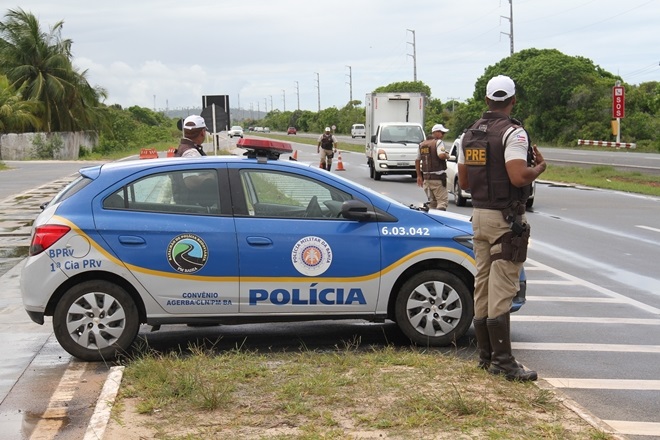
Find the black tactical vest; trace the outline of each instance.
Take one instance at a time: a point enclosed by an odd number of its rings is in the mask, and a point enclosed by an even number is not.
[[[497,112],[487,112],[468,129],[463,138],[461,146],[467,168],[473,207],[477,208],[503,210],[511,207],[519,202],[524,205],[531,192],[531,185],[518,188],[511,184],[505,166],[503,137],[505,132],[512,127],[519,128],[520,124],[503,113]],[[531,151],[531,145],[528,138],[528,166],[530,165]]]

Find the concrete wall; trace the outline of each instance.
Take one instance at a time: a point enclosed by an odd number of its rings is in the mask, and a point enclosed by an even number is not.
[[[63,160],[78,160],[80,148],[82,146],[89,150],[93,150],[97,146],[98,140],[98,133],[91,131],[84,132],[73,132],[39,133],[6,134],[0,135],[0,160],[24,160],[37,158],[34,149],[33,141],[36,136],[40,135],[45,142],[48,142],[52,136],[59,135],[63,142],[63,147],[58,151],[54,153],[54,159]]]

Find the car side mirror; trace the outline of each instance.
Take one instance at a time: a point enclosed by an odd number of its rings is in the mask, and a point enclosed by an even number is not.
[[[374,217],[375,213],[373,211],[369,211],[369,206],[365,202],[358,200],[349,200],[342,203],[340,214],[343,217],[350,220],[354,220],[361,221],[368,220]]]

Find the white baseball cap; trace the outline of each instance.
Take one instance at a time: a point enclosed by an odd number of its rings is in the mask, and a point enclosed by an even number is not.
[[[440,131],[444,133],[445,133],[449,131],[450,130],[446,128],[441,124],[435,124],[432,128],[432,132]]]
[[[325,130],[325,132],[330,132],[331,131],[330,127],[326,127]]]
[[[486,97],[494,101],[503,101],[515,95],[515,85],[512,79],[507,76],[499,75],[490,79],[486,88]]]
[[[205,128],[208,132],[209,130],[205,124],[205,120],[201,116],[197,115],[191,115],[184,119],[183,127],[187,130],[191,130],[201,128]]]

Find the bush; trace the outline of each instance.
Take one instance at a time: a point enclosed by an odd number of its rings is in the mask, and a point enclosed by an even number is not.
[[[33,150],[31,156],[37,159],[51,159],[55,158],[56,153],[60,152],[64,146],[64,142],[59,134],[55,133],[47,139],[41,134],[37,134],[32,141]]]

